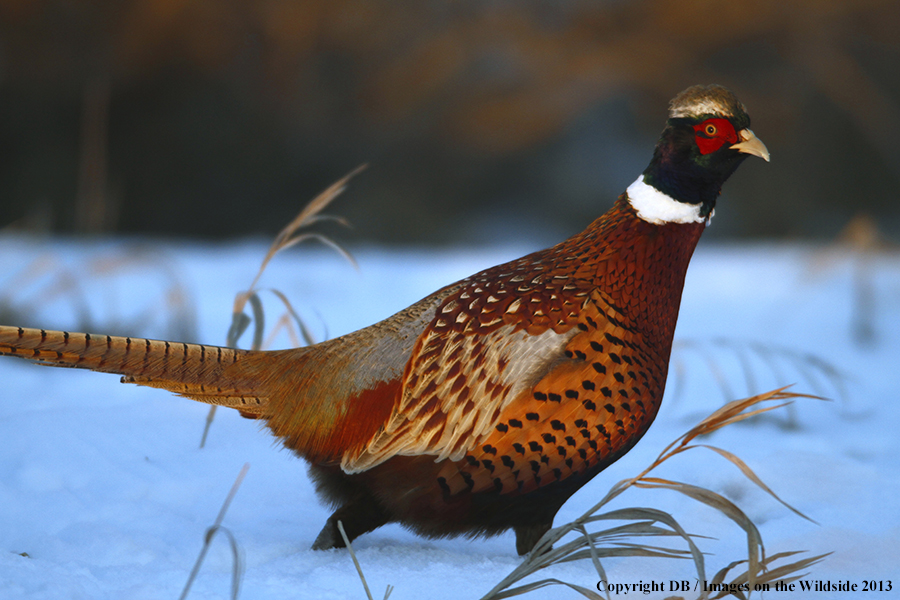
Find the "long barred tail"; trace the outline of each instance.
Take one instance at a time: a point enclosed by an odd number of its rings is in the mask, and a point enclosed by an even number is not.
[[[269,399],[260,395],[251,382],[239,375],[232,375],[238,370],[231,367],[252,353],[247,351],[220,347],[136,338],[0,326],[0,355],[14,356],[47,365],[90,369],[96,371],[120,374],[123,382],[166,389],[201,402],[235,408],[249,416],[262,416]]]

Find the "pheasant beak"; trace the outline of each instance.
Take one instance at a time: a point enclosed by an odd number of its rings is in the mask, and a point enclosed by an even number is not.
[[[740,131],[739,135],[742,141],[729,147],[740,152],[757,156],[769,163],[770,157],[769,153],[763,142],[748,128]]]

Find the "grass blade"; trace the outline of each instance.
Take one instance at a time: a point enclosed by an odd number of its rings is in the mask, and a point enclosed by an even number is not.
[[[204,537],[204,543],[179,599],[183,600],[187,598],[191,587],[198,574],[215,534],[221,530],[225,532],[229,538],[234,561],[234,567],[232,573],[232,599],[237,600],[241,576],[243,569],[239,548],[235,539],[231,532],[221,526],[230,505],[249,469],[249,463],[245,463],[226,497],[214,523],[207,531]]]

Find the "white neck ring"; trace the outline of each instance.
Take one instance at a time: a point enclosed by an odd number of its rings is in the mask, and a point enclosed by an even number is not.
[[[700,216],[701,205],[691,204],[680,202],[645,182],[642,174],[637,180],[628,187],[626,192],[630,203],[640,218],[648,222],[659,225],[667,223],[708,223],[715,212],[713,210],[708,217]]]

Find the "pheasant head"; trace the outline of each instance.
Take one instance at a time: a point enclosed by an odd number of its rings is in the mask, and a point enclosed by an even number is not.
[[[723,184],[744,160],[751,154],[769,161],[769,154],[765,146],[750,129],[750,119],[743,105],[731,91],[719,85],[698,86],[685,89],[670,102],[667,121],[649,165],[640,176],[628,189],[628,195],[639,216],[653,223],[674,222],[684,223],[708,221],[714,213],[715,204]]]

